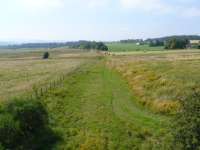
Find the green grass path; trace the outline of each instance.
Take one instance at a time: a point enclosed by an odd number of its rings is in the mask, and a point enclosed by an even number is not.
[[[165,130],[167,122],[168,122],[166,117],[154,114],[138,105],[134,102],[134,98],[126,82],[116,72],[106,68],[102,62],[96,63],[84,66],[74,73],[74,74],[67,77],[63,87],[57,89],[48,93],[43,99],[48,109],[50,116],[50,123],[54,131],[61,135],[62,139],[55,147],[55,149],[84,149],[88,150],[95,149],[93,150],[102,149],[102,150],[111,149],[115,150],[118,149],[124,150],[129,149],[144,149],[152,144],[150,141],[155,141],[157,136],[162,134],[163,130]]]

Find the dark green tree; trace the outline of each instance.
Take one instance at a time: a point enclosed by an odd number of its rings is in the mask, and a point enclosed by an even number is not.
[[[45,52],[43,55],[43,59],[48,59],[49,57],[49,52]]]
[[[172,38],[168,40],[165,42],[165,49],[185,49],[189,43],[189,40],[187,39],[182,39]]]

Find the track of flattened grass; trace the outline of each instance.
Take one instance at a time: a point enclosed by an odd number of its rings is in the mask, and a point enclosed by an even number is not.
[[[156,135],[162,134],[159,132],[166,128],[167,120],[165,117],[159,116],[151,113],[134,103],[134,99],[130,91],[126,82],[115,72],[106,68],[102,62],[98,63],[92,64],[83,67],[70,76],[66,78],[64,86],[50,92],[45,96],[43,98],[51,118],[50,120],[51,126],[54,130],[60,134],[63,140],[58,143],[55,149],[118,149],[140,149],[148,143],[149,139],[154,139]]]

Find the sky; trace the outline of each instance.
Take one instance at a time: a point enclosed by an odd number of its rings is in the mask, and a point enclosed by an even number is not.
[[[200,35],[200,0],[0,0],[0,40],[8,40],[29,41],[33,40],[50,41],[67,41],[86,40],[109,41],[113,41],[123,39],[143,38],[162,37],[160,36],[191,34]]]

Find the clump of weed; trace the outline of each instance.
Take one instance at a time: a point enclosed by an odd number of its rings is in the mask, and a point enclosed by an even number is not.
[[[197,93],[196,91],[194,92],[185,98],[180,101],[180,102],[182,105],[181,109],[180,110],[177,114],[174,121],[175,123],[173,129],[174,136],[175,138],[175,144],[180,146],[182,150],[195,150],[200,149],[200,127],[199,129],[200,123],[200,94],[199,90]]]

